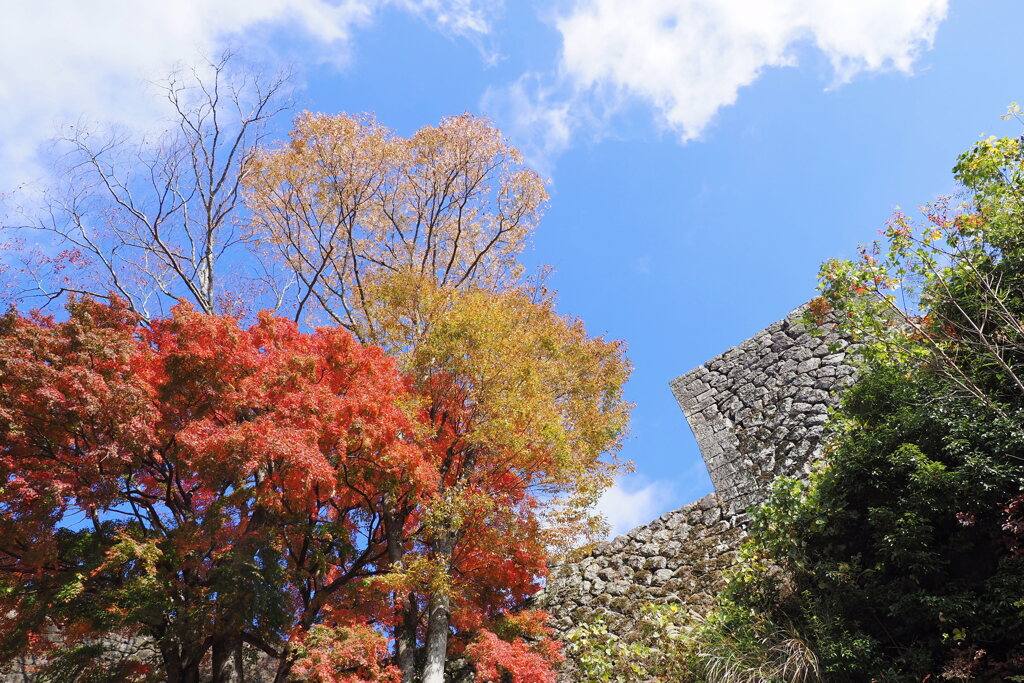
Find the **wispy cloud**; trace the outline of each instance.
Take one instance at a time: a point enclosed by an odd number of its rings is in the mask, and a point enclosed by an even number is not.
[[[544,75],[529,72],[507,87],[487,88],[481,100],[481,110],[498,119],[515,134],[516,140],[529,164],[543,175],[551,177],[553,160],[568,148],[571,141],[573,116],[569,109],[571,103],[544,84]]]
[[[504,6],[504,0],[393,0],[401,7],[427,19],[441,29],[454,35],[470,38],[490,33],[493,29],[493,22],[500,16]]]
[[[371,23],[380,9],[390,5],[414,13],[439,30],[454,36],[474,38],[490,31],[502,0],[216,0],[176,0],[172,2],[140,2],[136,0],[98,0],[91,2],[66,2],[62,0],[17,1],[5,4],[0,34],[0,110],[0,184],[5,185],[33,174],[40,145],[54,135],[58,125],[85,118],[129,127],[150,126],[161,114],[147,83],[165,77],[178,63],[192,64],[204,57],[214,57],[226,47],[249,48],[267,63],[282,59],[348,64],[352,56],[350,48],[353,32]],[[275,55],[273,46],[288,43],[288,54]]]
[[[665,511],[662,507],[669,498],[665,485],[657,482],[641,485],[634,482],[618,482],[606,491],[598,502],[597,510],[607,518],[610,528],[610,535],[615,536],[626,532],[639,525],[648,523]]]
[[[833,67],[831,86],[842,85],[862,73],[889,70],[910,73],[921,53],[932,46],[938,27],[947,14],[948,0],[771,0],[638,0],[626,3],[616,0],[577,0],[568,12],[554,23],[562,38],[561,60],[548,74],[527,76],[536,96],[532,104],[521,101],[526,92],[522,79],[506,86],[511,107],[507,115],[495,114],[521,143],[556,152],[568,146],[567,139],[582,130],[594,133],[592,123],[607,120],[608,111],[636,101],[649,106],[658,122],[685,141],[701,136],[721,108],[735,103],[742,88],[755,82],[766,69],[796,65],[798,47],[807,46],[824,54]],[[556,147],[542,139],[549,134],[535,124],[553,113],[567,113],[559,122]],[[491,103],[502,99],[494,88],[486,96]]]

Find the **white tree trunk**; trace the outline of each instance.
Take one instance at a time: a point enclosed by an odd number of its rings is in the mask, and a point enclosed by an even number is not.
[[[450,618],[450,597],[446,592],[431,597],[428,612],[428,627],[425,646],[426,661],[423,674],[422,683],[444,683],[444,678]]]

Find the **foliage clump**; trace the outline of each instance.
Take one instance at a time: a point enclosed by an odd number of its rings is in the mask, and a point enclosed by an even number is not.
[[[769,619],[745,610],[727,609],[735,605],[723,598],[708,616],[685,610],[676,604],[643,603],[632,617],[624,634],[621,627],[612,629],[602,616],[590,623],[578,625],[567,637],[568,651],[583,680],[610,683],[645,681],[653,683],[695,683],[701,681],[742,682],[780,681],[797,682],[818,680],[819,669],[816,655],[797,632],[780,628]]]

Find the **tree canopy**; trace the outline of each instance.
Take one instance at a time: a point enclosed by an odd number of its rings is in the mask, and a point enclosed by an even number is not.
[[[140,631],[157,642],[168,680],[197,680],[202,655],[212,649],[216,669],[223,644],[244,639],[265,651],[293,649],[329,609],[344,623],[358,601],[357,582],[385,570],[379,503],[381,489],[417,467],[418,451],[401,436],[411,430],[400,403],[408,388],[392,361],[375,348],[363,348],[345,332],[325,329],[306,335],[284,320],[267,317],[245,330],[232,319],[201,314],[184,305],[147,329],[125,307],[74,302],[68,321],[5,315],[0,370],[3,454],[2,549],[5,578],[5,647],[46,646],[38,632],[55,621],[63,632],[83,637],[121,628]],[[293,665],[285,650],[281,667]]]
[[[521,607],[540,586],[548,557],[602,531],[592,505],[624,465],[616,459],[631,408],[621,394],[630,369],[621,343],[589,335],[580,321],[559,313],[542,275],[528,276],[517,259],[548,200],[544,185],[489,121],[462,114],[403,138],[366,116],[301,113],[287,142],[265,144],[266,125],[279,109],[283,82],[241,78],[220,61],[210,73],[167,84],[177,129],[156,141],[74,136],[67,187],[51,196],[43,218],[15,229],[56,237],[51,249],[31,249],[17,278],[22,300],[66,301],[67,316],[9,311],[0,326],[0,482],[2,590],[1,658],[48,649],[51,669],[107,661],[110,678],[242,681],[255,656],[281,680],[439,682],[470,670],[481,680],[551,681],[560,653],[540,614]],[[96,653],[109,638],[132,635],[154,646],[157,655],[128,672]]]

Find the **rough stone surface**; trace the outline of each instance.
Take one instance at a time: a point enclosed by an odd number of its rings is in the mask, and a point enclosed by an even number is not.
[[[145,663],[159,670],[161,660],[159,652],[152,640],[144,636],[114,635],[103,636],[104,652],[99,659],[107,666],[128,663]],[[0,683],[36,683],[44,678],[40,672],[49,663],[45,656],[26,655],[17,658],[8,664],[0,674]],[[245,646],[247,661],[254,661],[255,665],[247,666],[246,683],[273,683],[276,669],[276,661]],[[91,670],[73,680],[94,680],[87,677]],[[203,671],[204,679],[209,680],[208,662]],[[50,637],[58,642],[60,637],[57,632],[51,632]],[[82,644],[94,643],[100,641],[88,641]],[[55,680],[50,677],[45,677],[47,681]],[[71,680],[65,677],[58,680]]]
[[[836,403],[838,390],[851,381],[855,370],[845,361],[849,344],[828,328],[821,336],[811,336],[802,322],[803,306],[746,341],[669,383],[695,436],[716,492],[596,547],[583,559],[554,568],[543,591],[535,602],[551,614],[551,624],[559,635],[602,614],[610,630],[625,636],[641,603],[675,602],[702,613],[725,582],[724,571],[735,564],[738,549],[744,535],[745,510],[763,501],[773,480],[780,476],[803,477],[821,454],[827,413]],[[562,679],[573,680],[570,663]]]
[[[557,631],[564,633],[576,624],[589,622],[601,614],[611,626],[627,621],[639,603],[652,601],[657,603],[674,602],[699,610],[709,605],[714,595],[722,586],[722,570],[734,563],[735,552],[743,531],[733,515],[721,506],[714,493],[596,547],[582,560],[552,569],[546,590],[536,598],[552,615],[552,624]]]
[[[801,320],[802,306],[745,342],[669,383],[692,429],[721,503],[736,513],[762,501],[771,484],[779,476],[804,476],[820,454],[828,409],[834,405],[836,393],[853,375],[853,368],[845,363],[847,342],[831,331],[819,336],[810,336]]]
[[[104,652],[101,658],[106,666],[127,662],[151,662],[158,661],[159,654],[151,641],[143,637],[127,635],[110,635],[103,638]],[[8,664],[0,674],[0,683],[31,683],[41,678],[39,672],[48,662],[45,657],[29,654],[17,658]],[[56,642],[60,641],[60,634],[52,629],[47,637]],[[88,641],[84,645],[95,641]]]

